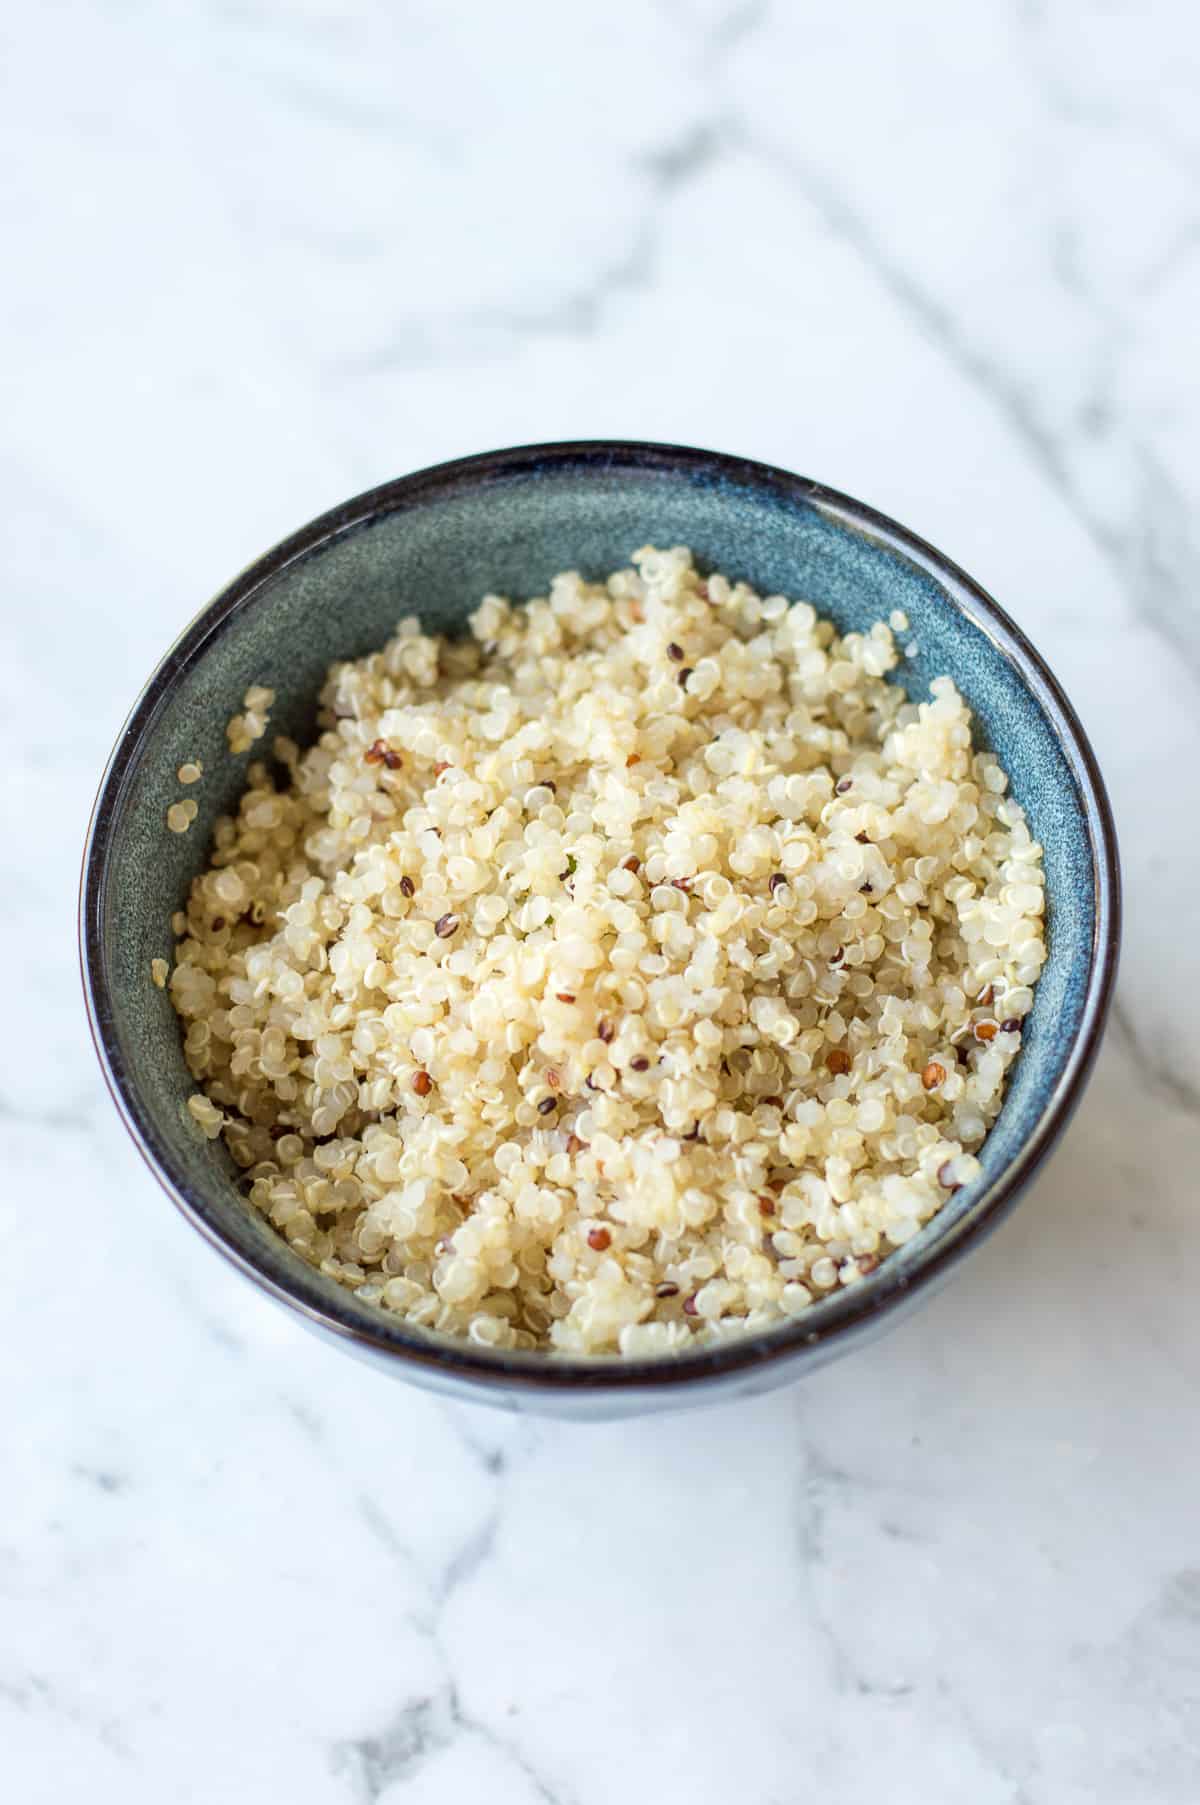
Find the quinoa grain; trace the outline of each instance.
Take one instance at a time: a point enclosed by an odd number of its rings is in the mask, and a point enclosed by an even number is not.
[[[244,713],[235,714],[227,724],[226,733],[231,752],[238,754],[247,751],[265,734],[270,717],[269,711],[275,700],[274,691],[261,685],[254,685],[246,691],[243,701]]]

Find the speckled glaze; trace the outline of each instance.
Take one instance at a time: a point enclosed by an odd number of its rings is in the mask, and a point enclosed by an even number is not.
[[[1010,1209],[1070,1117],[1097,1049],[1115,973],[1119,930],[1119,879],[1114,829],[1102,781],[1083,731],[1055,680],[1013,624],[972,580],[931,547],[861,503],[779,470],[701,450],[631,443],[584,442],[494,452],[418,472],[343,504],[265,555],[197,616],[154,673],[123,730],[101,784],[86,847],[80,913],[82,971],[93,1035],[114,1101],[152,1170],[190,1221],[259,1285],[333,1339],[400,1375],[461,1398],[570,1416],[609,1417],[761,1390],[846,1350],[931,1289]],[[981,738],[999,755],[1045,849],[1050,953],[1002,1112],[982,1152],[982,1174],[869,1280],[817,1304],[796,1324],[668,1361],[624,1362],[491,1353],[421,1333],[366,1305],[307,1266],[246,1204],[223,1146],[200,1139],[184,1106],[192,1087],[169,998],[150,983],[150,959],[172,954],[171,919],[204,855],[215,817],[233,806],[252,755],[230,756],[223,729],[251,682],[277,691],[270,731],[310,736],[317,688],[328,663],[378,647],[402,614],[417,613],[429,631],[454,631],[487,589],[526,598],[567,567],[595,578],[621,565],[644,542],[691,545],[699,564],[811,602],[842,629],[864,628],[899,607],[908,615],[914,652],[897,676],[918,700],[936,674],[951,673],[975,713]],[[182,794],[196,799],[200,815],[186,836],[167,832],[164,812]],[[188,758],[203,762],[203,782],[182,790],[175,771]]]

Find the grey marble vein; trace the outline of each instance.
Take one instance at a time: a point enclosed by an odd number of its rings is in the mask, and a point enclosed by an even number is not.
[[[832,234],[848,245],[932,346],[990,399],[1114,572],[1132,609],[1159,635],[1174,656],[1182,657],[1193,678],[1200,681],[1200,617],[1191,605],[1195,550],[1187,530],[1187,515],[1172,481],[1148,448],[1135,448],[1136,464],[1142,475],[1140,506],[1129,520],[1097,511],[1084,495],[1061,437],[1039,412],[1034,384],[972,339],[968,326],[889,250],[862,212],[821,165],[804,161],[758,128],[747,132],[744,140],[819,212]]]
[[[449,1685],[434,1697],[421,1697],[405,1703],[377,1733],[337,1743],[331,1755],[334,1771],[347,1775],[364,1805],[372,1805],[395,1783],[410,1780],[432,1756],[452,1743],[460,1728],[453,1689]]]
[[[468,308],[452,320],[441,320],[436,328],[410,322],[381,346],[355,358],[353,367],[358,374],[414,367],[418,364],[452,360],[464,354],[487,359],[510,354],[517,345],[556,337],[589,338],[596,334],[613,308],[632,297],[650,292],[656,278],[658,237],[662,213],[676,194],[701,178],[723,152],[725,138],[721,122],[702,120],[689,127],[680,137],[638,160],[647,199],[631,222],[624,242],[610,259],[590,272],[583,282],[568,281],[543,301]]]
[[[130,1476],[126,1473],[106,1467],[96,1467],[77,1462],[72,1465],[71,1472],[82,1482],[97,1489],[101,1493],[114,1497],[128,1490],[132,1483]]]
[[[487,1516],[450,1559],[438,1578],[435,1595],[436,1606],[440,1611],[461,1587],[467,1584],[479,1571],[493,1551],[500,1520],[500,1511],[498,1505]]]
[[[501,1736],[463,1710],[455,1685],[449,1683],[434,1695],[408,1700],[377,1733],[335,1744],[331,1757],[332,1769],[349,1780],[361,1805],[374,1805],[390,1787],[409,1782],[434,1758],[464,1736],[480,1739],[489,1749],[516,1768],[528,1785],[529,1797],[549,1805],[569,1805],[572,1795],[552,1785],[508,1737]]]
[[[1119,992],[1113,1003],[1111,1014],[1111,1031],[1123,1048],[1141,1086],[1169,1107],[1200,1121],[1200,1087],[1176,1064],[1153,1049],[1135,1025],[1132,1007]]]
[[[0,1704],[8,1707],[10,1711],[33,1718],[43,1716],[52,1723],[78,1731],[124,1762],[131,1761],[132,1753],[128,1739],[115,1715],[96,1715],[68,1693],[49,1675],[32,1670],[9,1677],[0,1673]]]

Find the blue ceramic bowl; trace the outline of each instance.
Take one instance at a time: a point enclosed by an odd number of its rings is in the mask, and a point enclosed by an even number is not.
[[[329,1338],[394,1373],[463,1398],[570,1416],[606,1417],[760,1391],[848,1349],[929,1293],[1008,1212],[1055,1142],[1079,1097],[1101,1034],[1117,961],[1120,883],[1113,823],[1094,755],[1058,683],[1016,627],[969,577],[929,545],[861,503],[776,469],[702,450],[634,443],[584,441],[484,454],[413,474],[345,503],[266,554],[200,613],[164,658],[132,710],[101,783],[87,842],[79,916],[84,984],[96,1047],[116,1105],[150,1167],[189,1221],[247,1276]],[[223,730],[248,685],[260,681],[278,692],[271,727],[304,741],[313,729],[316,691],[328,662],[376,648],[404,612],[417,612],[429,630],[454,630],[487,589],[528,597],[564,567],[607,574],[644,542],[690,544],[700,564],[810,602],[844,629],[865,627],[899,607],[908,616],[916,649],[901,676],[915,698],[937,674],[951,673],[975,713],[982,737],[999,755],[1045,849],[1050,953],[1002,1112],[982,1152],[982,1174],[868,1280],[816,1304],[801,1320],[715,1348],[655,1361],[589,1360],[491,1352],[424,1334],[362,1303],[306,1265],[246,1204],[223,1146],[200,1140],[184,1107],[191,1085],[170,1001],[149,979],[150,959],[172,954],[170,920],[206,850],[214,818],[234,805],[249,758],[229,755]],[[180,796],[176,767],[194,757],[204,764],[197,823],[182,837],[164,831],[165,809]]]

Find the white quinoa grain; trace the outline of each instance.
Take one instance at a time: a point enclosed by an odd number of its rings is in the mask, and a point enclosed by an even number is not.
[[[177,772],[178,781],[185,785],[190,785],[200,780],[203,774],[203,767],[200,761],[190,760],[180,765]]]
[[[192,798],[169,805],[166,814],[166,823],[171,832],[178,834],[186,833],[198,812],[198,804]]]
[[[860,1283],[974,1177],[1045,958],[1042,857],[994,756],[972,751],[970,713],[947,677],[917,706],[891,681],[904,616],[841,637],[809,607],[695,571],[688,551],[645,549],[603,584],[567,572],[525,607],[486,596],[464,641],[435,640],[409,619],[379,652],[329,670],[315,745],[282,744],[286,791],[253,763],[236,818],[217,822],[211,865],[193,884],[169,987],[198,1091],[187,1106],[204,1135],[224,1138],[259,1210],[305,1259],[376,1306],[487,1347],[659,1356],[793,1317],[839,1286]],[[229,732],[241,752],[265,732],[273,694],[255,685]],[[167,819],[189,825],[197,805],[184,802]]]
[[[254,685],[247,690],[243,699],[244,713],[235,714],[228,723],[226,733],[231,752],[238,754],[246,751],[266,733],[270,717],[269,711],[275,700],[275,691],[260,685]]]
[[[153,958],[150,965],[152,981],[160,989],[165,989],[169,973],[169,965],[167,961],[160,957]]]

